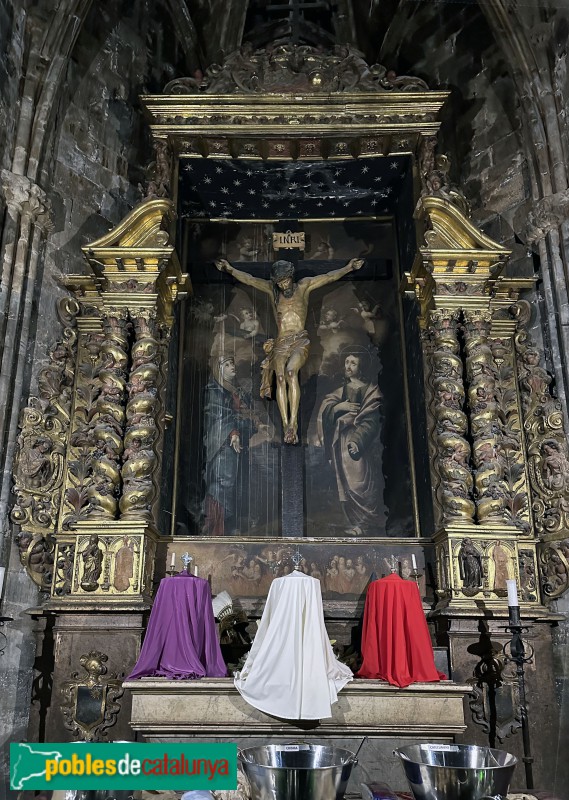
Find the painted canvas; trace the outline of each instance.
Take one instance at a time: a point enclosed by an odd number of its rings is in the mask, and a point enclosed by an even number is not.
[[[358,273],[311,294],[307,325],[311,351],[301,374],[301,448],[304,464],[304,535],[319,537],[413,536],[414,522],[404,364],[393,229],[389,222],[377,220],[345,220],[332,223],[304,221],[305,252],[294,254],[297,279],[341,267],[354,255],[365,259]],[[282,483],[281,468],[282,430],[276,403],[260,399],[261,364],[265,356],[263,344],[276,330],[269,295],[235,282],[215,269],[214,259],[221,256],[256,277],[269,278],[272,261],[284,256],[272,250],[272,234],[277,226],[270,223],[205,222],[191,227],[187,253],[195,293],[186,305],[183,327],[182,380],[175,532],[203,536],[279,536]]]

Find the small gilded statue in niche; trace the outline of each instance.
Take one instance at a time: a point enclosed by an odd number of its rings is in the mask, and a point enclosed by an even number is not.
[[[499,592],[507,592],[507,581],[510,576],[510,560],[508,552],[499,540],[494,543],[492,554],[492,559],[494,563],[494,591]]]
[[[81,588],[85,591],[95,591],[98,587],[98,583],[102,572],[103,552],[99,545],[99,540],[97,534],[92,534],[89,538],[88,544],[82,553],[83,567],[83,573],[81,581]]]
[[[306,362],[309,353],[310,341],[305,327],[310,292],[338,280],[349,273],[362,267],[363,259],[352,259],[342,268],[320,275],[303,278],[297,283],[294,279],[294,266],[291,262],[280,260],[273,264],[270,280],[257,278],[235,268],[225,258],[215,261],[218,270],[227,272],[240,282],[270,295],[277,326],[277,338],[267,340],[264,345],[266,357],[262,366],[261,397],[271,398],[273,376],[276,375],[277,385],[276,397],[284,428],[284,443],[289,444],[298,444],[298,414],[300,399],[299,371]]]
[[[476,589],[482,586],[482,560],[480,554],[469,537],[465,537],[462,541],[459,551],[458,556],[460,576],[463,583],[463,589]]]

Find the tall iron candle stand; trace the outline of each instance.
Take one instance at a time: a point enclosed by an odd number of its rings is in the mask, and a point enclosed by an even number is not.
[[[522,637],[522,632],[530,629],[526,626],[522,626],[521,621],[517,588],[515,580],[507,580],[508,598],[509,624],[505,631],[512,634],[511,641],[502,646],[506,662],[510,661],[516,664],[516,671],[518,686],[523,746],[524,755],[523,759],[526,778],[526,788],[530,790],[534,789],[533,776],[533,759],[531,752],[525,685],[524,665],[533,661],[534,648],[528,642],[527,649]]]

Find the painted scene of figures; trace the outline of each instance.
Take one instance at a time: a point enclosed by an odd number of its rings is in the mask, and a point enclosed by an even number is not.
[[[364,256],[363,267],[341,281],[317,288],[309,297],[306,320],[307,357],[300,374],[299,444],[304,462],[305,510],[304,536],[357,538],[414,535],[414,522],[400,318],[391,229],[387,222],[352,222],[335,225],[305,222],[306,251],[294,266],[294,281],[344,268],[348,256]],[[271,295],[242,279],[252,275],[258,283],[270,285],[270,224],[206,224],[196,234],[191,250],[196,259],[190,270],[195,293],[185,306],[180,429],[175,530],[177,535],[222,536],[280,536],[281,493],[285,490],[280,468],[284,428],[277,403],[261,398],[262,365],[267,363],[266,341],[276,334]],[[239,281],[213,265],[216,255],[235,259],[228,267],[241,270]]]
[[[315,308],[310,335],[313,345],[303,386],[303,400],[306,446],[306,483],[307,528],[311,535],[364,537],[413,535],[414,531],[407,421],[398,308],[393,282],[387,278],[382,280],[345,282],[322,291],[321,305]]]
[[[260,364],[264,356],[262,347],[270,321],[267,303],[253,291],[223,284],[210,286],[198,285],[188,308],[183,372],[184,384],[182,418],[180,472],[177,520],[177,533],[208,536],[279,535],[279,449],[272,406],[259,398]]]
[[[412,548],[399,545],[374,547],[346,543],[324,544],[306,543],[292,544],[272,541],[266,544],[258,543],[213,544],[209,542],[193,543],[189,545],[200,576],[210,579],[213,595],[226,591],[234,598],[266,597],[273,578],[289,574],[294,568],[292,557],[298,546],[300,555],[299,570],[320,580],[323,597],[327,599],[357,599],[361,597],[371,579],[377,579],[389,574],[394,564],[397,573],[404,579],[413,579],[412,552],[419,567],[419,586],[421,594],[425,594],[425,573],[422,547]],[[180,554],[184,551],[176,545],[177,563],[181,566]]]

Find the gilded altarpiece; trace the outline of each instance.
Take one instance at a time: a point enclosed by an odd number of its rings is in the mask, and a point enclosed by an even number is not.
[[[61,304],[63,332],[38,376],[38,391],[23,411],[15,476],[16,502],[12,512],[24,566],[37,584],[50,592],[48,610],[146,608],[171,556],[189,550],[216,592],[226,589],[257,600],[265,595],[272,576],[286,573],[293,548],[301,547],[307,572],[320,573],[328,600],[350,600],[353,610],[371,573],[387,573],[393,556],[403,577],[412,577],[410,558],[416,556],[421,589],[437,616],[506,615],[506,579],[518,581],[523,616],[546,617],[544,599],[561,595],[569,586],[567,526],[569,456],[562,409],[552,393],[543,357],[526,333],[530,310],[520,296],[534,281],[503,275],[509,252],[472,225],[464,198],[448,183],[448,164],[435,154],[438,115],[446,97],[414,79],[390,77],[378,66],[371,68],[346,47],[329,56],[284,48],[248,60],[242,55],[207,73],[202,83],[189,78],[171,83],[164,95],[143,98],[157,154],[147,197],[110,233],[83,249],[89,270],[66,280],[72,297]],[[171,341],[176,301],[191,294],[188,265],[180,266],[185,226],[176,217],[179,166],[219,159],[218,166],[246,160],[286,162],[292,175],[296,163],[337,161],[364,166],[372,160],[408,161],[412,206],[393,203],[388,215],[397,232],[398,290],[405,336],[417,358],[402,367],[402,374],[420,376],[419,392],[408,403],[411,526],[392,533],[336,529],[321,538],[275,537],[277,511],[265,525],[269,536],[257,537],[250,524],[246,537],[235,527],[230,536],[188,535],[188,518],[165,516],[163,443],[180,435],[178,414],[166,405],[168,382],[176,388]],[[216,309],[197,291],[190,307],[216,325],[233,325],[234,339],[252,348],[268,331],[249,294]],[[375,323],[374,306],[337,304],[330,294],[329,309],[322,302],[313,326],[325,339],[348,313]],[[255,248],[245,230],[235,256]],[[331,243],[321,236],[314,246],[326,261]],[[214,219],[213,205],[203,221],[246,224],[252,220]],[[420,441],[425,446],[425,470],[411,451]],[[269,420],[270,436],[280,437],[278,418]],[[364,203],[360,211],[376,219],[376,208]],[[308,427],[301,446],[309,446],[315,430]],[[258,77],[267,74],[274,83],[264,89]],[[242,263],[266,261],[244,253]],[[316,394],[314,405],[322,405],[325,394]],[[285,221],[299,221],[289,208]],[[346,592],[347,569],[354,580]]]

